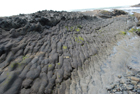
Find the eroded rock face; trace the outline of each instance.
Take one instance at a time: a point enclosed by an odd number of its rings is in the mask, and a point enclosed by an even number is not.
[[[1,31],[0,38],[0,94],[10,94],[12,91],[12,94],[76,94],[76,90],[80,90],[76,88],[76,83],[77,79],[82,77],[87,71],[86,71],[94,61],[95,66],[92,70],[98,70],[100,63],[97,62],[101,58],[106,58],[107,54],[106,49],[110,49],[115,42],[119,39],[123,38],[124,35],[120,34],[120,31],[129,29],[135,25],[134,17],[128,16],[127,15],[123,16],[116,17],[108,19],[103,19],[96,17],[86,16],[82,14],[78,13],[61,12],[51,11],[41,11],[33,14],[14,16],[16,17],[2,18],[0,20],[0,33]],[[88,93],[87,89],[83,87],[81,92]],[[17,25],[10,25],[14,23]],[[81,83],[80,85],[85,86]],[[15,19],[18,17],[16,21]]]

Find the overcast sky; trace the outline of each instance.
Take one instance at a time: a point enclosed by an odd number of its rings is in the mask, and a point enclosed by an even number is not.
[[[80,9],[93,8],[108,7],[119,6],[132,5],[140,3],[140,0],[1,0],[0,3],[0,16],[6,16],[15,15],[21,13],[31,13],[41,10],[46,10],[44,9],[51,10],[67,10]]]

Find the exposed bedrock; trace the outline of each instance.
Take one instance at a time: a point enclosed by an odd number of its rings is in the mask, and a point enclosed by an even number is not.
[[[99,76],[98,72],[94,71],[93,70],[98,70],[110,53],[113,46],[119,40],[123,39],[125,35],[124,33],[119,31],[126,31],[136,25],[134,17],[126,15],[104,19],[94,16],[95,17],[88,16],[78,13],[74,13],[50,11],[40,11],[29,15],[21,14],[17,16],[7,17],[0,18],[0,94],[17,94],[88,94],[98,94],[96,93],[89,92],[87,87],[91,85],[86,84],[89,82],[92,76],[89,76],[93,74]],[[83,77],[87,77],[85,81]],[[90,71],[91,66],[93,71]],[[79,81],[80,77],[83,80]],[[80,90],[76,87],[80,87]],[[102,91],[106,92],[105,90]]]

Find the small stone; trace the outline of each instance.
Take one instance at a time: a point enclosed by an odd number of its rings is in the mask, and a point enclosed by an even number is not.
[[[122,78],[122,76],[120,75],[118,75],[118,78]]]
[[[124,84],[124,81],[122,80],[120,80],[120,84]]]
[[[111,90],[114,92],[116,92],[116,89]]]
[[[138,91],[135,89],[131,91],[136,92]]]
[[[125,87],[129,90],[131,90],[135,87],[132,85],[128,85]]]
[[[136,85],[137,85],[137,81],[131,81],[131,84]]]
[[[112,84],[114,85],[107,86],[106,89],[109,90],[113,89],[116,85],[117,84]]]
[[[127,91],[123,91],[123,94],[128,94],[128,92]]]
[[[124,94],[121,92],[115,92],[115,94]]]
[[[128,91],[128,94],[137,94],[137,93],[130,91]]]
[[[140,89],[140,84],[139,85],[138,83],[137,88]]]
[[[64,56],[64,58],[69,59],[67,58],[71,58],[68,56]]]
[[[133,73],[129,71],[129,72],[126,73],[127,76],[129,76],[133,75]]]
[[[4,71],[7,71],[8,69],[9,68],[5,68]]]
[[[131,80],[136,81],[140,81],[140,79],[136,77],[130,77]]]
[[[140,93],[140,89],[138,89],[137,92]]]

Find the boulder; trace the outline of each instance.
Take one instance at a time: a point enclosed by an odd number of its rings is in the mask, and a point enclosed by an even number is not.
[[[100,11],[96,16],[98,16],[104,18],[110,18],[114,15],[112,14],[114,13],[104,10]]]
[[[123,15],[127,15],[128,13],[122,10],[119,10],[115,9],[112,11],[113,15],[114,16]]]
[[[138,21],[137,26],[140,26],[140,13],[133,12],[135,17],[139,20]]]

